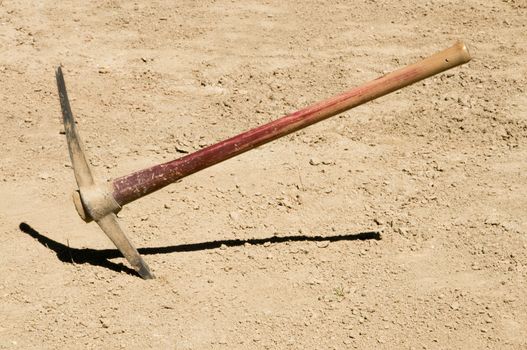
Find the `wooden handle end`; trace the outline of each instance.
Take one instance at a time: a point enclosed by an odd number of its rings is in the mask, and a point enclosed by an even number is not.
[[[460,61],[463,63],[466,63],[470,61],[472,57],[471,56],[468,48],[465,43],[459,41],[453,46],[457,49]]]

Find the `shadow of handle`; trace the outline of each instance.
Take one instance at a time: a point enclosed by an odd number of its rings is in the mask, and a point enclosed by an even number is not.
[[[275,236],[266,238],[248,239],[235,239],[214,241],[159,247],[139,248],[138,252],[144,255],[167,254],[179,252],[188,252],[217,249],[223,246],[232,247],[241,246],[246,244],[257,245],[262,245],[268,243],[303,242],[319,242],[324,241],[335,242],[339,241],[374,240],[381,240],[380,232],[374,231],[368,231],[354,234],[323,236],[307,236],[303,235]],[[56,253],[58,259],[62,262],[76,264],[83,264],[87,263],[91,265],[103,267],[118,272],[124,272],[133,275],[138,275],[135,271],[122,264],[109,261],[111,259],[122,257],[122,254],[116,249],[97,249],[83,248],[85,249],[72,248],[43,235],[23,221],[19,226],[20,230],[35,239],[41,244],[52,251]]]

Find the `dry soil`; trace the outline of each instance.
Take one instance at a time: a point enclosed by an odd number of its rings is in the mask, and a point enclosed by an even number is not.
[[[4,1],[0,2],[0,349],[346,349],[350,348],[421,349],[527,349],[527,4],[526,0],[350,1]],[[75,184],[62,127],[53,68],[62,63],[75,115],[93,168],[99,178],[108,179],[191,152],[372,79],[452,45],[458,39],[467,43],[474,58],[471,62],[191,176],[122,209],[120,223],[139,248],[158,278],[150,282],[139,279],[95,224],[85,224],[76,214],[70,196]]]

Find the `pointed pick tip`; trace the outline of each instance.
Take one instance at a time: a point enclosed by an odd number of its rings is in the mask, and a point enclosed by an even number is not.
[[[63,75],[61,66],[59,65],[55,68],[55,72],[56,76],[61,76]]]
[[[155,279],[155,277],[151,272],[147,264],[143,261],[142,261],[138,269],[136,269],[136,270],[141,277],[146,280],[151,279]]]
[[[143,259],[137,250],[122,230],[117,221],[116,215],[114,213],[110,213],[96,220],[97,223],[104,232],[116,246],[133,268],[143,279],[153,279],[154,277],[145,261]]]

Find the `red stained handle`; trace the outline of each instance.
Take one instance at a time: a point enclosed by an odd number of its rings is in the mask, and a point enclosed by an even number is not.
[[[161,164],[113,180],[113,195],[115,199],[121,206],[133,201],[162,188],[182,178],[247,151],[264,144],[372,100],[439,73],[470,61],[471,57],[464,43],[458,42],[454,46],[433,55],[419,62],[395,71],[363,85],[288,115],[269,123],[243,133],[175,160]]]

